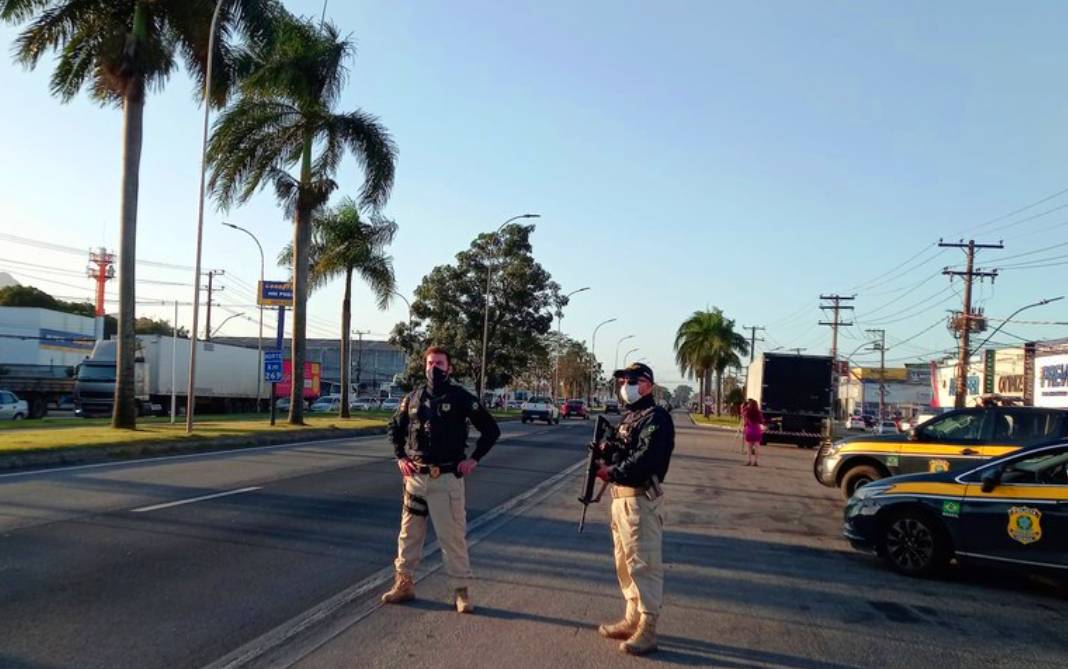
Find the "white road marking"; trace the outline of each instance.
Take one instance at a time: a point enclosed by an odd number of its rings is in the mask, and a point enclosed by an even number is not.
[[[130,510],[133,513],[140,513],[189,504],[201,501],[239,494],[253,491],[261,489],[263,486],[254,486],[239,489],[171,502],[142,507]]]

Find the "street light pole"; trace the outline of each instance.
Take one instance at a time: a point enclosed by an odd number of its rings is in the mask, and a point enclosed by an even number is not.
[[[614,365],[614,369],[619,369],[619,349],[622,342],[635,337],[633,333],[620,338],[617,342],[615,352]]]
[[[263,360],[262,344],[263,334],[263,321],[264,309],[262,303],[259,306],[259,331],[257,340],[258,362],[257,375],[256,410],[257,414],[261,409],[262,394]],[[258,248],[261,260],[260,285],[259,290],[262,290],[262,286],[265,278],[265,260],[262,246],[256,236],[248,230],[242,227],[226,222],[221,223],[226,226],[243,232],[250,236]],[[259,300],[260,295],[257,295],[257,303]]]
[[[559,349],[556,356],[554,374],[554,389],[552,395],[559,391],[559,377],[560,355]],[[558,330],[558,343],[559,345],[562,333],[562,327],[563,307],[561,306],[557,310]],[[589,290],[591,288],[587,286],[571,292],[564,296],[564,300],[568,300],[572,295]]]
[[[638,347],[631,349],[624,354],[623,365],[625,368],[627,364],[627,359],[631,353],[638,352],[636,351],[641,350]]]
[[[240,316],[244,316],[244,312],[239,312],[229,316],[221,323],[217,326],[211,334],[213,336],[220,331],[223,326],[230,320]]]
[[[202,145],[202,158],[199,191],[196,246],[194,276],[193,322],[190,337],[190,360],[187,391],[186,434],[192,433],[193,427],[195,399],[195,380],[201,268],[202,262],[203,228],[206,170],[206,160],[212,74],[215,37],[219,14],[224,0],[217,0],[209,29],[208,48],[204,92],[204,111]]]
[[[402,294],[395,290],[392,293],[392,294],[402,299],[406,305],[408,310],[408,315],[409,333],[411,332],[412,326],[412,318],[411,305],[408,299]]]
[[[488,317],[491,279],[492,273],[492,264],[491,260],[487,255],[487,268],[486,289],[484,297],[483,337],[480,373],[479,398],[480,402],[484,401],[486,374],[486,365],[488,334]],[[504,227],[516,219],[540,218],[540,214],[528,213],[511,217],[502,223],[493,234],[494,243],[496,243],[497,236]]]
[[[592,402],[593,396],[597,362],[595,349],[597,332],[602,326],[617,321],[616,317],[600,322],[595,328],[591,340],[591,374],[588,401],[587,402],[588,406],[592,407]]]
[[[1059,297],[1044,299],[1038,302],[1021,307],[1011,314],[1008,318],[1004,319],[998,327],[981,343],[972,350],[978,351],[999,331],[1014,317],[1024,310],[1044,305],[1064,299],[1064,295]]]

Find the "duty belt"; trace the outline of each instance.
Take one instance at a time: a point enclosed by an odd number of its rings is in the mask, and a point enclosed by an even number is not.
[[[457,471],[457,463],[435,464],[431,464],[415,463],[416,472],[420,474],[427,474],[434,480],[444,473],[451,473],[455,474]]]
[[[626,498],[644,496],[647,489],[643,487],[639,487],[625,486],[617,484],[612,484],[610,487],[610,491],[612,498]]]

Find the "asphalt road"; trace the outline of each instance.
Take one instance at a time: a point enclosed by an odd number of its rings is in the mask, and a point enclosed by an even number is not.
[[[390,564],[395,551],[400,505],[400,480],[389,445],[382,436],[222,453],[0,476],[0,667],[33,668],[66,667],[196,667],[205,665]],[[553,427],[504,423],[504,437],[468,482],[468,512],[471,520],[581,460],[592,422],[577,422]]]
[[[348,617],[339,614],[331,633],[309,643],[295,665],[301,669],[361,668],[580,667],[584,669],[662,666],[789,669],[974,669],[1064,669],[1068,664],[1068,600],[1055,585],[1013,572],[958,568],[940,580],[910,579],[888,571],[876,558],[853,551],[840,536],[842,503],[835,491],[816,484],[810,471],[813,451],[778,445],[764,448],[760,468],[745,467],[737,435],[691,427],[684,415],[676,414],[677,446],[665,487],[665,605],[659,626],[661,651],[647,658],[628,658],[595,632],[597,623],[617,618],[624,606],[614,577],[606,504],[592,510],[585,534],[575,533],[577,480],[564,480],[559,491],[481,539],[471,550],[478,581],[475,588],[476,615],[460,616],[449,608],[447,582],[440,570],[418,582],[418,600],[409,606],[355,607]],[[275,658],[266,657],[252,666],[289,666],[298,650],[293,644]]]

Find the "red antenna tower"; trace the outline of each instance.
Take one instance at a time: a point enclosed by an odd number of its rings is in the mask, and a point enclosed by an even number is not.
[[[87,275],[96,281],[96,292],[95,315],[99,318],[105,315],[105,283],[115,276],[114,264],[115,260],[115,254],[107,252],[105,248],[101,247],[96,251],[89,251],[89,265],[87,269]]]

